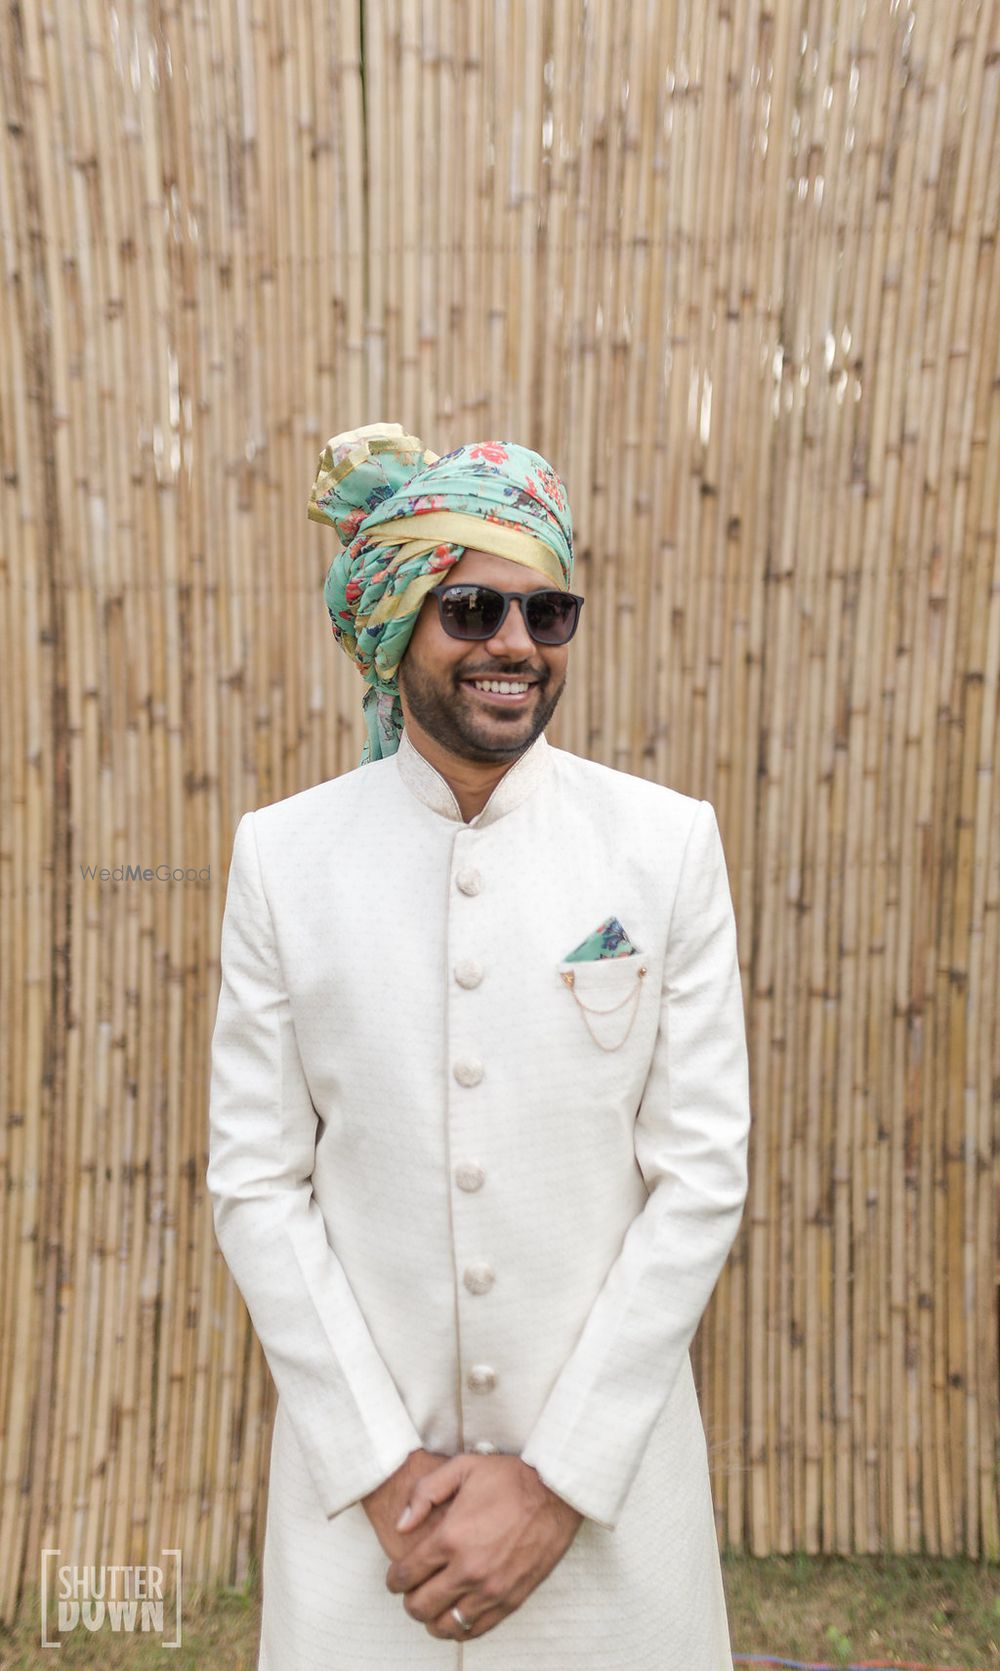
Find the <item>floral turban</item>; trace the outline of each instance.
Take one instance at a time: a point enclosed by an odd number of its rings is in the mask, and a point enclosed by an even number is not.
[[[397,673],[425,597],[470,546],[523,564],[542,573],[555,588],[569,590],[573,567],[572,524],[565,485],[542,456],[513,442],[471,442],[439,458],[396,424],[374,424],[333,437],[324,448],[307,508],[310,519],[332,523],[343,547],[330,566],[323,591],[336,640],[359,668],[369,687],[362,702],[368,735],[359,764],[395,753],[402,729]]]

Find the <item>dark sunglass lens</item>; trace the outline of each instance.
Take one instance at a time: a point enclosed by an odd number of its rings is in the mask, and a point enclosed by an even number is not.
[[[527,601],[526,619],[529,629],[538,642],[553,644],[562,644],[571,636],[577,616],[577,605],[573,598],[558,592],[540,592],[531,595]]]
[[[487,638],[495,631],[503,608],[503,598],[497,591],[487,588],[469,586],[464,588],[454,588],[444,591],[442,601],[442,611],[447,628],[453,630],[455,636],[471,638]]]

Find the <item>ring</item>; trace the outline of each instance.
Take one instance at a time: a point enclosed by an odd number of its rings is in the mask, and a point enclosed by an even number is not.
[[[465,1619],[457,1605],[450,1609],[452,1615],[461,1628],[466,1631],[471,1630],[472,1626],[471,1622]]]

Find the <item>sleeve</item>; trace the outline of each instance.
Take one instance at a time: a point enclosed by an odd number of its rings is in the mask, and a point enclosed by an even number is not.
[[[631,1225],[571,1353],[561,1370],[520,1454],[544,1482],[584,1515],[614,1530],[656,1421],[666,1403],[738,1229],[747,1189],[746,1157],[750,1117],[746,1036],[733,909],[720,835],[712,806],[699,802],[687,840],[667,942],[659,1030],[635,1128],[636,1156],[650,1195]]]
[[[328,1516],[333,1516],[375,1488],[423,1443],[377,1350],[340,1262],[330,1246],[311,1182],[319,1124],[305,1078],[280,969],[269,907],[263,890],[252,811],[247,812],[236,830],[221,936],[221,987],[211,1049],[210,1140],[207,1179],[220,1249],[244,1299],[283,1404]]]

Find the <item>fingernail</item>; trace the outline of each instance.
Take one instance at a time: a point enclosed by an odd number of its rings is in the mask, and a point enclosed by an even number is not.
[[[408,1503],[404,1508],[396,1523],[395,1529],[399,1531],[403,1530],[411,1517],[411,1508]]]

